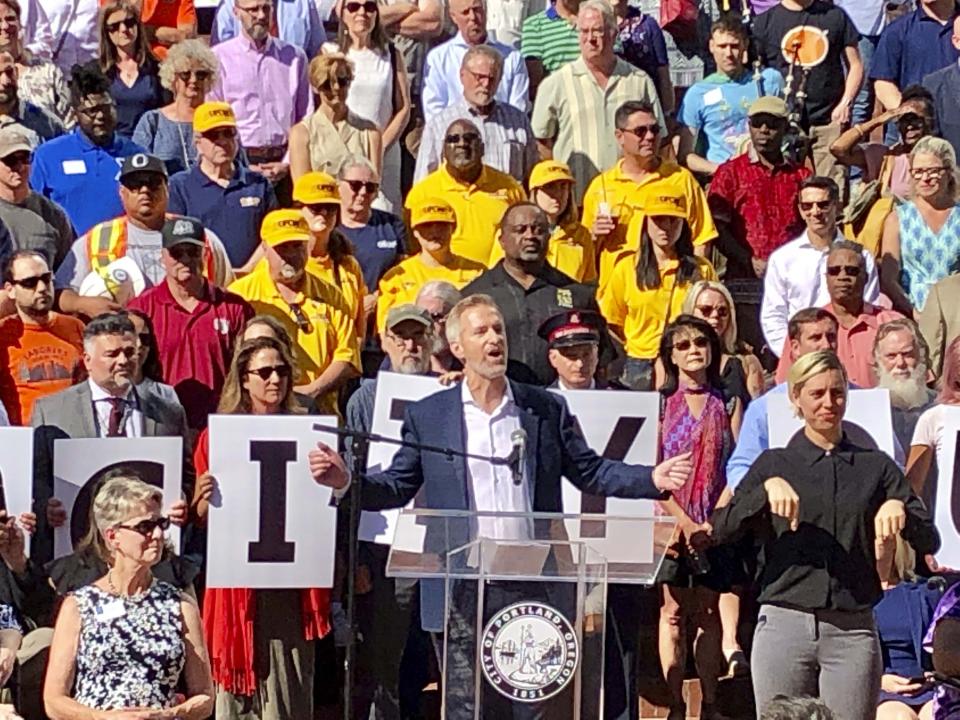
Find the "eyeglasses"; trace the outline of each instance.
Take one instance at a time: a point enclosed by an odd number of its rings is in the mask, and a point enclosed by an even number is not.
[[[168,517],[158,517],[158,518],[142,520],[131,526],[120,524],[115,527],[133,531],[146,538],[153,536],[155,530],[158,528],[162,531],[169,529],[171,522]]]
[[[204,248],[195,244],[183,242],[166,249],[172,258],[176,260],[188,259],[197,260],[203,257]]]
[[[137,27],[137,23],[136,19],[127,17],[126,19],[111,23],[106,24],[105,26],[108,32],[111,33],[117,32],[121,27],[127,30],[132,30]]]
[[[349,13],[358,13],[361,9],[369,14],[373,14],[378,11],[378,7],[377,3],[370,0],[362,3],[358,2],[347,2],[344,7]]]
[[[210,141],[215,143],[227,140],[234,140],[237,136],[237,132],[236,128],[228,127],[209,130],[203,133],[202,132],[202,137]]]
[[[76,108],[77,112],[91,118],[95,117],[97,115],[108,115],[115,111],[115,105],[112,101],[90,106],[80,106]]]
[[[291,369],[287,364],[273,366],[264,366],[257,368],[252,368],[247,371],[250,374],[257,375],[261,380],[266,381],[270,379],[275,372],[280,380],[289,379],[291,373]]]
[[[3,164],[12,169],[28,165],[32,162],[32,154],[27,151],[20,151],[7,156],[2,159]]]
[[[840,275],[843,271],[847,276],[854,277],[858,277],[861,272],[861,267],[852,265],[835,265],[826,267],[826,271],[829,276],[836,277]]]
[[[914,179],[938,178],[945,172],[947,168],[943,166],[935,166],[937,167],[918,168],[911,170],[911,174]]]
[[[800,201],[799,204],[800,209],[804,212],[809,212],[815,207],[820,210],[825,211],[830,209],[833,204],[833,200],[828,200],[824,201]]]
[[[707,348],[710,344],[709,339],[705,336],[702,335],[692,339],[683,339],[673,344],[672,348],[677,351],[681,352],[685,352],[691,349],[692,346],[701,349]]]
[[[36,289],[41,281],[48,286],[52,283],[53,277],[53,273],[48,271],[39,275],[13,280],[13,283],[30,290]]]
[[[480,140],[480,135],[475,132],[466,132],[462,133],[450,133],[445,136],[445,144],[459,144],[461,141],[470,144],[474,143]]]
[[[339,205],[328,203],[317,203],[313,204],[307,204],[304,206],[314,214],[321,214],[326,216],[335,215],[339,209]]]
[[[729,316],[729,308],[725,306],[718,306],[704,305],[702,306],[696,306],[696,311],[706,319],[715,315],[719,318],[724,318]]]
[[[252,15],[260,13],[267,15],[271,14],[273,10],[273,3],[265,3],[261,4],[244,7],[237,5],[237,9]]]
[[[906,113],[897,120],[897,125],[912,126],[916,126],[926,124],[929,119],[916,113]]]
[[[369,194],[374,194],[378,192],[379,184],[372,181],[348,180],[343,181],[347,184],[353,193],[359,193],[361,189],[365,190]]]
[[[198,82],[205,82],[212,77],[212,73],[208,70],[203,69],[197,70],[192,69],[175,73],[177,79],[185,83],[190,81],[191,77],[195,78]]]
[[[631,128],[623,128],[623,132],[631,134],[640,139],[644,138],[647,135],[658,136],[660,131],[660,126],[657,124],[651,124],[649,125],[642,125]]]
[[[498,77],[496,74],[490,74],[478,73],[468,68],[464,68],[469,75],[478,83],[483,82],[493,83],[497,81]]]

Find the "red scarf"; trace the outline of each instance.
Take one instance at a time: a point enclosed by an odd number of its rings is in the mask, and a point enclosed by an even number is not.
[[[237,695],[251,696],[256,692],[257,680],[254,670],[254,653],[255,591],[247,588],[208,588],[204,595],[203,617],[204,635],[210,655],[213,679],[223,689]],[[301,591],[302,624],[305,640],[312,640],[324,637],[330,630],[330,589],[308,588]],[[198,477],[209,470],[209,433],[205,428],[198,438],[194,455],[194,461]]]

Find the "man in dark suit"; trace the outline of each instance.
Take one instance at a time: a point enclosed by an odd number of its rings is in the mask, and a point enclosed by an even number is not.
[[[633,498],[665,498],[667,493],[683,486],[691,470],[690,454],[679,455],[651,468],[603,459],[588,447],[563,399],[550,391],[506,380],[507,344],[504,319],[491,297],[480,294],[465,298],[449,313],[446,330],[452,352],[464,365],[463,383],[407,406],[401,438],[410,443],[424,443],[471,454],[470,460],[401,446],[388,470],[365,478],[361,500],[365,509],[403,507],[419,493],[418,505],[435,509],[510,512],[558,512],[562,510],[561,483],[564,476],[586,493]],[[447,653],[447,686],[461,689],[447,708],[448,717],[472,717],[473,658],[471,653]],[[341,493],[350,480],[342,457],[323,445],[310,460],[312,476]],[[528,519],[516,516],[478,517],[475,530],[478,537],[519,540],[530,539]],[[424,630],[442,630],[444,600],[442,584],[432,581],[421,582],[421,612]],[[525,433],[527,450],[515,482],[513,469],[476,458],[507,457],[512,449],[512,438],[521,430]],[[504,699],[485,691],[482,702],[486,717],[511,717],[491,710]],[[516,704],[509,710],[519,717],[558,717],[545,707],[529,707],[518,715]],[[510,588],[497,588],[500,598],[487,600],[487,609],[503,608],[511,595]]]
[[[953,62],[949,66],[924,76],[922,83],[932,94],[940,137],[946,139],[953,147],[958,156],[960,156],[960,64]],[[953,31],[952,40],[954,47],[960,50],[960,14],[953,20]]]
[[[184,409],[178,404],[173,404],[152,393],[137,393],[132,381],[137,361],[137,337],[133,324],[125,313],[97,315],[85,328],[83,361],[89,377],[86,381],[37,401],[32,418],[32,426],[36,428],[34,462],[34,507],[38,517],[38,530],[32,544],[31,559],[40,563],[51,559],[53,554],[53,526],[66,520],[62,504],[53,497],[53,465],[56,440],[72,438],[178,436],[183,438],[184,464],[183,487],[188,498],[192,495],[193,473],[190,457],[190,445]]]

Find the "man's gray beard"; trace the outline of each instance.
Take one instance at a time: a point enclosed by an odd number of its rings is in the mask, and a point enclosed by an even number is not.
[[[903,379],[895,377],[883,368],[878,366],[877,371],[879,381],[878,387],[887,389],[890,395],[892,407],[903,410],[909,410],[917,408],[929,402],[931,394],[925,383],[927,372],[925,364],[921,363],[911,372],[910,377]]]
[[[425,354],[420,358],[408,358],[402,361],[399,367],[391,368],[397,373],[409,375],[425,375],[430,369],[430,355]]]

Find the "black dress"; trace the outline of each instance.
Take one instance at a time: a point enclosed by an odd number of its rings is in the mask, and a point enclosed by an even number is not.
[[[741,407],[744,411],[752,399],[747,387],[746,373],[741,360],[738,356],[733,355],[729,357],[721,373],[721,389],[726,403],[735,398],[740,400]]]

